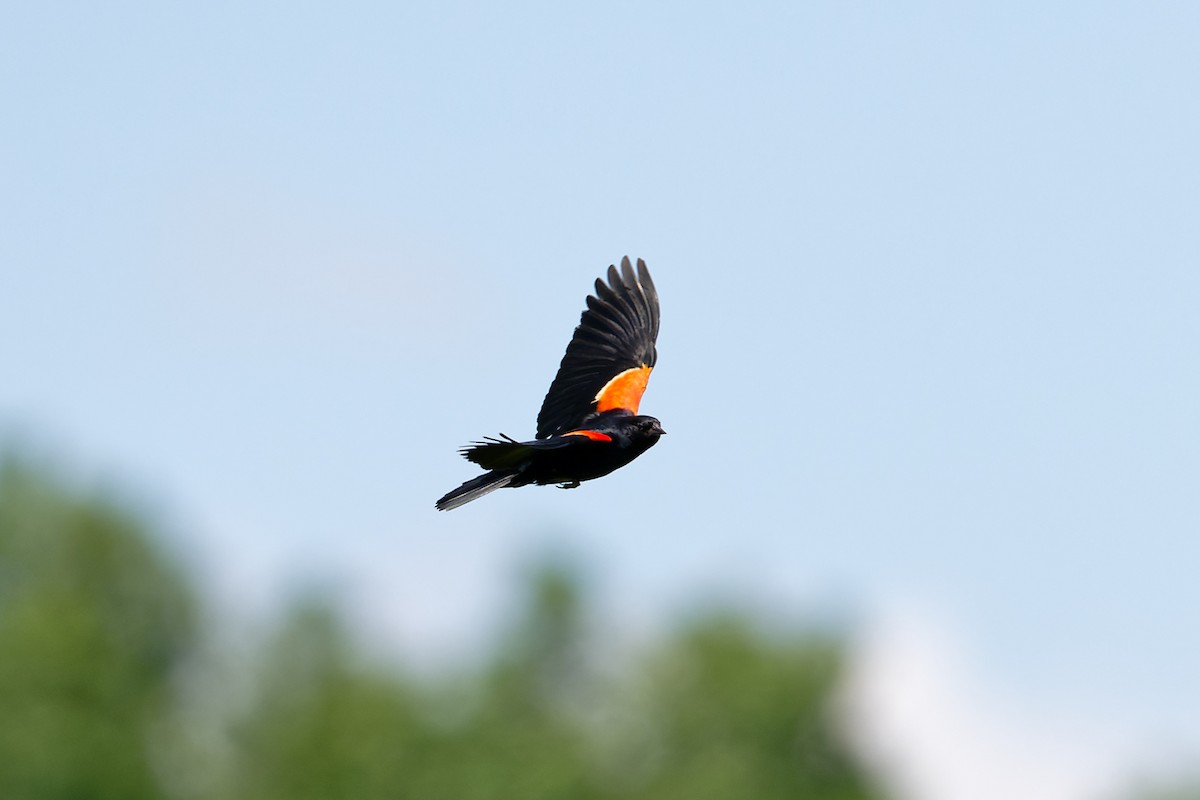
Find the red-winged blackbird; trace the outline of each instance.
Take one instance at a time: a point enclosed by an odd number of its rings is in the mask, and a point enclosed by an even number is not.
[[[435,503],[439,510],[451,510],[499,488],[553,484],[569,489],[623,467],[655,444],[664,432],[657,419],[636,413],[656,358],[655,343],[659,328],[659,305],[656,291],[644,261],[638,259],[636,275],[627,256],[619,269],[609,266],[606,284],[599,278],[578,326],[538,414],[536,440],[520,442],[504,435],[473,444],[460,451],[467,459],[489,471],[446,494]]]

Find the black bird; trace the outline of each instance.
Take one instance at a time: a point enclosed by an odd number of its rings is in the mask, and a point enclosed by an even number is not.
[[[656,360],[656,340],[659,328],[658,296],[644,261],[638,259],[636,274],[627,256],[619,269],[609,266],[606,283],[597,278],[594,290],[538,414],[536,440],[521,442],[503,435],[461,448],[463,457],[489,471],[446,494],[435,505],[440,510],[451,510],[499,488],[554,484],[575,489],[581,482],[604,476],[632,461],[655,444],[664,432],[657,418],[637,414],[640,400]]]

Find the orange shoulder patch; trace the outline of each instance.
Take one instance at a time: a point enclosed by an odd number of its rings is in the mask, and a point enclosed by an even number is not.
[[[612,437],[606,434],[592,430],[579,430],[572,431],[562,434],[564,436],[582,436],[594,441],[612,441]]]
[[[595,396],[596,411],[600,413],[615,409],[625,409],[637,415],[641,398],[646,388],[652,367],[644,365],[623,371],[609,381]]]

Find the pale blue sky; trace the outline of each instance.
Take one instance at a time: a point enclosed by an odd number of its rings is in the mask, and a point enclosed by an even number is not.
[[[655,618],[704,590],[744,594],[787,615],[814,608],[855,616],[901,596],[951,617],[994,679],[1026,697],[1094,710],[1145,730],[1187,731],[1200,749],[1200,542],[1200,10],[1193,4],[1078,3],[764,4],[752,9],[691,4],[560,6],[212,3],[12,5],[0,27],[0,425],[159,497],[195,536],[207,570],[245,596],[293,571],[331,572],[418,648],[470,635],[489,620],[517,562],[540,542],[577,550],[592,560],[606,601],[630,620]],[[483,434],[527,436],[593,278],[624,254],[647,258],[664,302],[659,364],[643,403],[670,435],[629,469],[576,491],[504,491],[449,515],[433,512],[432,500],[474,473],[455,448]]]

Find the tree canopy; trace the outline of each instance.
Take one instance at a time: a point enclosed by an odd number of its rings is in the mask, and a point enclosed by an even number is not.
[[[437,677],[415,676],[398,665],[367,656],[331,601],[300,600],[251,656],[244,700],[225,703],[222,681],[184,681],[183,674],[204,669],[215,621],[185,570],[166,554],[154,525],[109,500],[73,489],[44,472],[11,461],[0,470],[0,792],[4,800],[46,800],[163,798],[273,800],[407,798],[458,800],[597,798],[717,800],[722,798],[866,800],[883,795],[840,738],[832,701],[843,663],[839,641],[828,634],[766,635],[743,617],[716,612],[641,647],[605,643],[590,632],[588,603],[571,571],[550,565],[536,572],[524,588],[526,600],[490,655]],[[221,748],[192,747],[191,719],[206,705],[217,709]],[[213,694],[197,698],[197,685]]]

